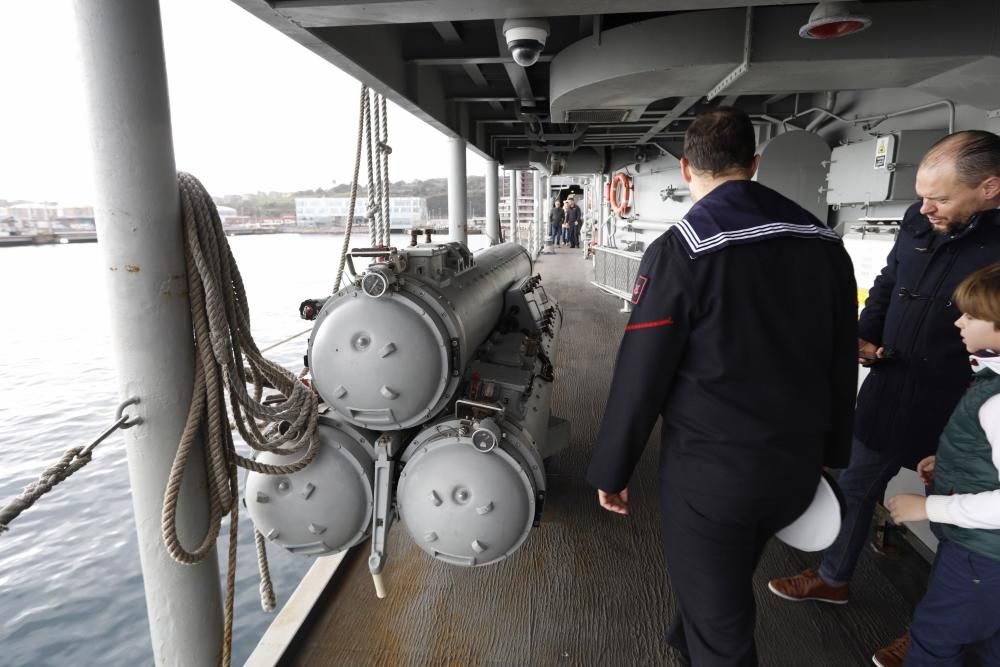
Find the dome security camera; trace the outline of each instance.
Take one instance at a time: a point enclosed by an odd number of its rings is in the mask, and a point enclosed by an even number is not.
[[[502,29],[509,49],[515,63],[523,67],[528,67],[536,63],[543,50],[549,31],[548,22],[540,19],[509,19],[504,22]]]

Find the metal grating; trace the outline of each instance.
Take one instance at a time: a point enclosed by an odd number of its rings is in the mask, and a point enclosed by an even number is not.
[[[594,284],[625,299],[631,299],[631,291],[637,276],[642,253],[628,252],[609,248],[599,247],[594,249]]]
[[[566,122],[597,123],[607,123],[624,122],[628,117],[631,111],[630,107],[622,109],[586,109],[570,110],[566,112]]]

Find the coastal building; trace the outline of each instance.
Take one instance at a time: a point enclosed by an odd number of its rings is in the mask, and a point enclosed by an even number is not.
[[[319,198],[295,198],[297,224],[302,225],[344,225],[348,217],[350,205],[350,197],[323,197]],[[390,224],[392,228],[407,229],[425,224],[428,218],[426,200],[422,197],[390,197]],[[354,222],[358,224],[366,224],[368,215],[367,197],[358,197],[355,206]]]
[[[515,171],[518,185],[518,202],[517,206],[518,218],[519,222],[527,222],[534,219],[535,211],[534,172],[529,170]],[[510,220],[511,183],[510,172],[505,172],[500,181],[500,198],[498,203],[500,220],[505,222]]]
[[[21,202],[23,203],[14,204],[7,207],[10,216],[21,223],[31,222],[35,223],[53,221],[58,217],[58,206],[52,204],[36,202]]]
[[[238,211],[234,208],[229,206],[217,205],[217,209],[220,219],[224,223],[226,223],[228,219],[233,218],[239,217]]]

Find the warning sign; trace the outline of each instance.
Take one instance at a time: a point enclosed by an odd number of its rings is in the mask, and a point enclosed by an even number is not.
[[[878,138],[876,142],[876,149],[875,154],[874,169],[885,169],[889,159],[889,154],[891,146],[892,135],[886,135]]]

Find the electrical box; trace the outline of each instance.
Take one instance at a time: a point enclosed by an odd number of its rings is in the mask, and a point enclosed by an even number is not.
[[[893,201],[913,201],[918,198],[915,191],[915,175],[920,161],[929,148],[947,133],[942,130],[902,130],[864,141],[836,147],[831,154],[826,197],[828,205],[860,204]]]

